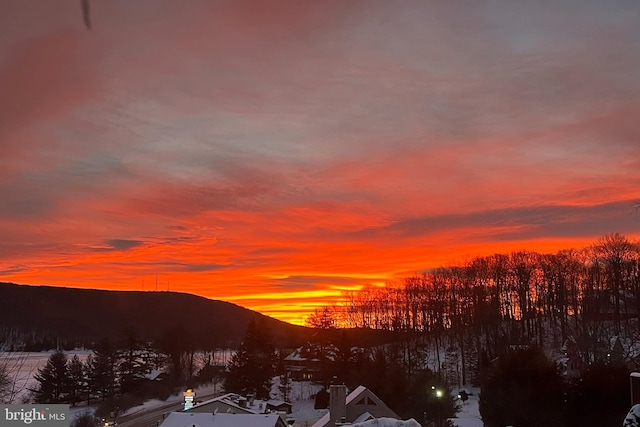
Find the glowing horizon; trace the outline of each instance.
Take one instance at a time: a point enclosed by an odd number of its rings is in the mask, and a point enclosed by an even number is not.
[[[605,2],[564,0],[545,5],[505,0],[489,4],[455,4],[327,2],[191,1],[158,4],[152,1],[91,1],[92,31],[85,30],[78,2],[8,1],[0,22],[5,34],[0,44],[0,281],[39,285],[141,290],[169,289],[232,302],[293,323],[302,323],[310,311],[366,284],[393,282],[418,272],[477,256],[524,249],[548,252],[590,245],[605,234],[620,233],[632,239],[640,238],[640,214],[633,208],[640,198],[640,87],[635,76],[640,75],[640,4],[611,5]]]

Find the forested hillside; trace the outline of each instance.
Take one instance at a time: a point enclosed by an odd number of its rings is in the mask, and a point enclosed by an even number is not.
[[[640,310],[640,244],[618,234],[603,236],[588,248],[578,250],[570,249],[548,254],[523,251],[474,258],[463,264],[440,268],[408,278],[398,284],[391,283],[384,287],[368,287],[346,294],[341,304],[318,310],[312,317],[318,324],[340,324],[352,327],[364,327],[407,332],[419,332],[430,340],[442,340],[446,338],[466,353],[465,345],[472,346],[475,356],[483,354],[490,360],[511,346],[535,344],[560,348],[569,341],[577,346],[581,358],[589,363],[610,353],[612,336],[627,340],[627,347],[640,340],[638,329],[638,314]]]
[[[179,332],[198,348],[206,349],[235,346],[241,339],[250,321],[254,319],[264,322],[279,344],[289,346],[298,343],[305,328],[279,321],[233,304],[183,293],[165,292],[111,291],[40,286],[26,286],[0,282],[0,344],[4,343],[6,349],[37,350],[59,347],[89,346],[103,338],[119,338],[125,331],[134,330],[139,337],[149,341],[154,341],[167,334]]]

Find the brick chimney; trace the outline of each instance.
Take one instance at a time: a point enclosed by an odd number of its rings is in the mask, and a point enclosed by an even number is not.
[[[336,426],[346,422],[346,385],[331,385],[329,390],[330,396],[329,414],[330,420],[328,426],[331,427],[336,427]]]

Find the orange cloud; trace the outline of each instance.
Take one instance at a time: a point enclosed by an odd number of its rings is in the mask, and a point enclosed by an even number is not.
[[[604,234],[618,232],[637,239],[640,235],[634,204],[640,197],[639,109],[638,64],[629,53],[637,51],[637,25],[632,14],[614,7],[550,5],[552,13],[532,3],[525,14],[505,1],[468,7],[417,4],[396,6],[287,1],[278,3],[221,1],[178,4],[99,2],[92,6],[92,32],[84,30],[78,6],[54,6],[45,1],[17,4],[1,15],[0,66],[0,159],[0,279],[21,283],[118,289],[175,290],[231,301],[298,324],[318,305],[335,302],[345,290],[400,280],[415,273],[470,257],[526,248],[543,252],[588,245]]]

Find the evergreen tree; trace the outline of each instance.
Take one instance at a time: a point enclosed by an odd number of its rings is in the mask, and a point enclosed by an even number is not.
[[[133,328],[129,328],[124,334],[121,345],[123,349],[120,354],[120,362],[118,370],[120,381],[120,385],[121,393],[127,393],[136,391],[142,384],[141,379],[146,372],[151,371],[143,358],[144,352],[141,341]]]
[[[86,371],[85,366],[76,354],[68,363],[68,368],[69,390],[68,401],[72,406],[82,401],[86,393],[87,384]]]
[[[38,369],[38,372],[33,376],[39,384],[37,389],[33,390],[36,403],[61,403],[66,402],[69,388],[67,357],[64,352],[57,349],[49,358],[45,367]]]
[[[86,401],[88,405],[91,405],[93,397],[96,397],[94,393],[95,388],[94,381],[92,374],[94,363],[94,358],[92,354],[89,354],[87,357],[83,367],[84,375],[86,382],[86,386],[84,389],[85,394],[84,396]]]
[[[228,371],[225,380],[225,391],[243,394],[255,393],[257,398],[268,398],[277,360],[276,353],[270,335],[266,330],[258,328],[255,322],[251,320],[243,341],[238,349],[229,362],[227,367]]]
[[[116,394],[118,385],[117,379],[118,363],[118,355],[117,351],[110,341],[106,339],[100,342],[93,352],[93,356],[88,367],[88,377],[91,394],[96,396],[102,400],[113,400]]]
[[[482,391],[480,397],[480,411],[485,426],[492,427],[511,425],[522,427],[532,427],[543,426],[552,427],[562,425],[564,398],[564,384],[555,364],[547,359],[542,350],[535,348],[529,348],[501,356],[496,365],[489,373],[482,385]]]

